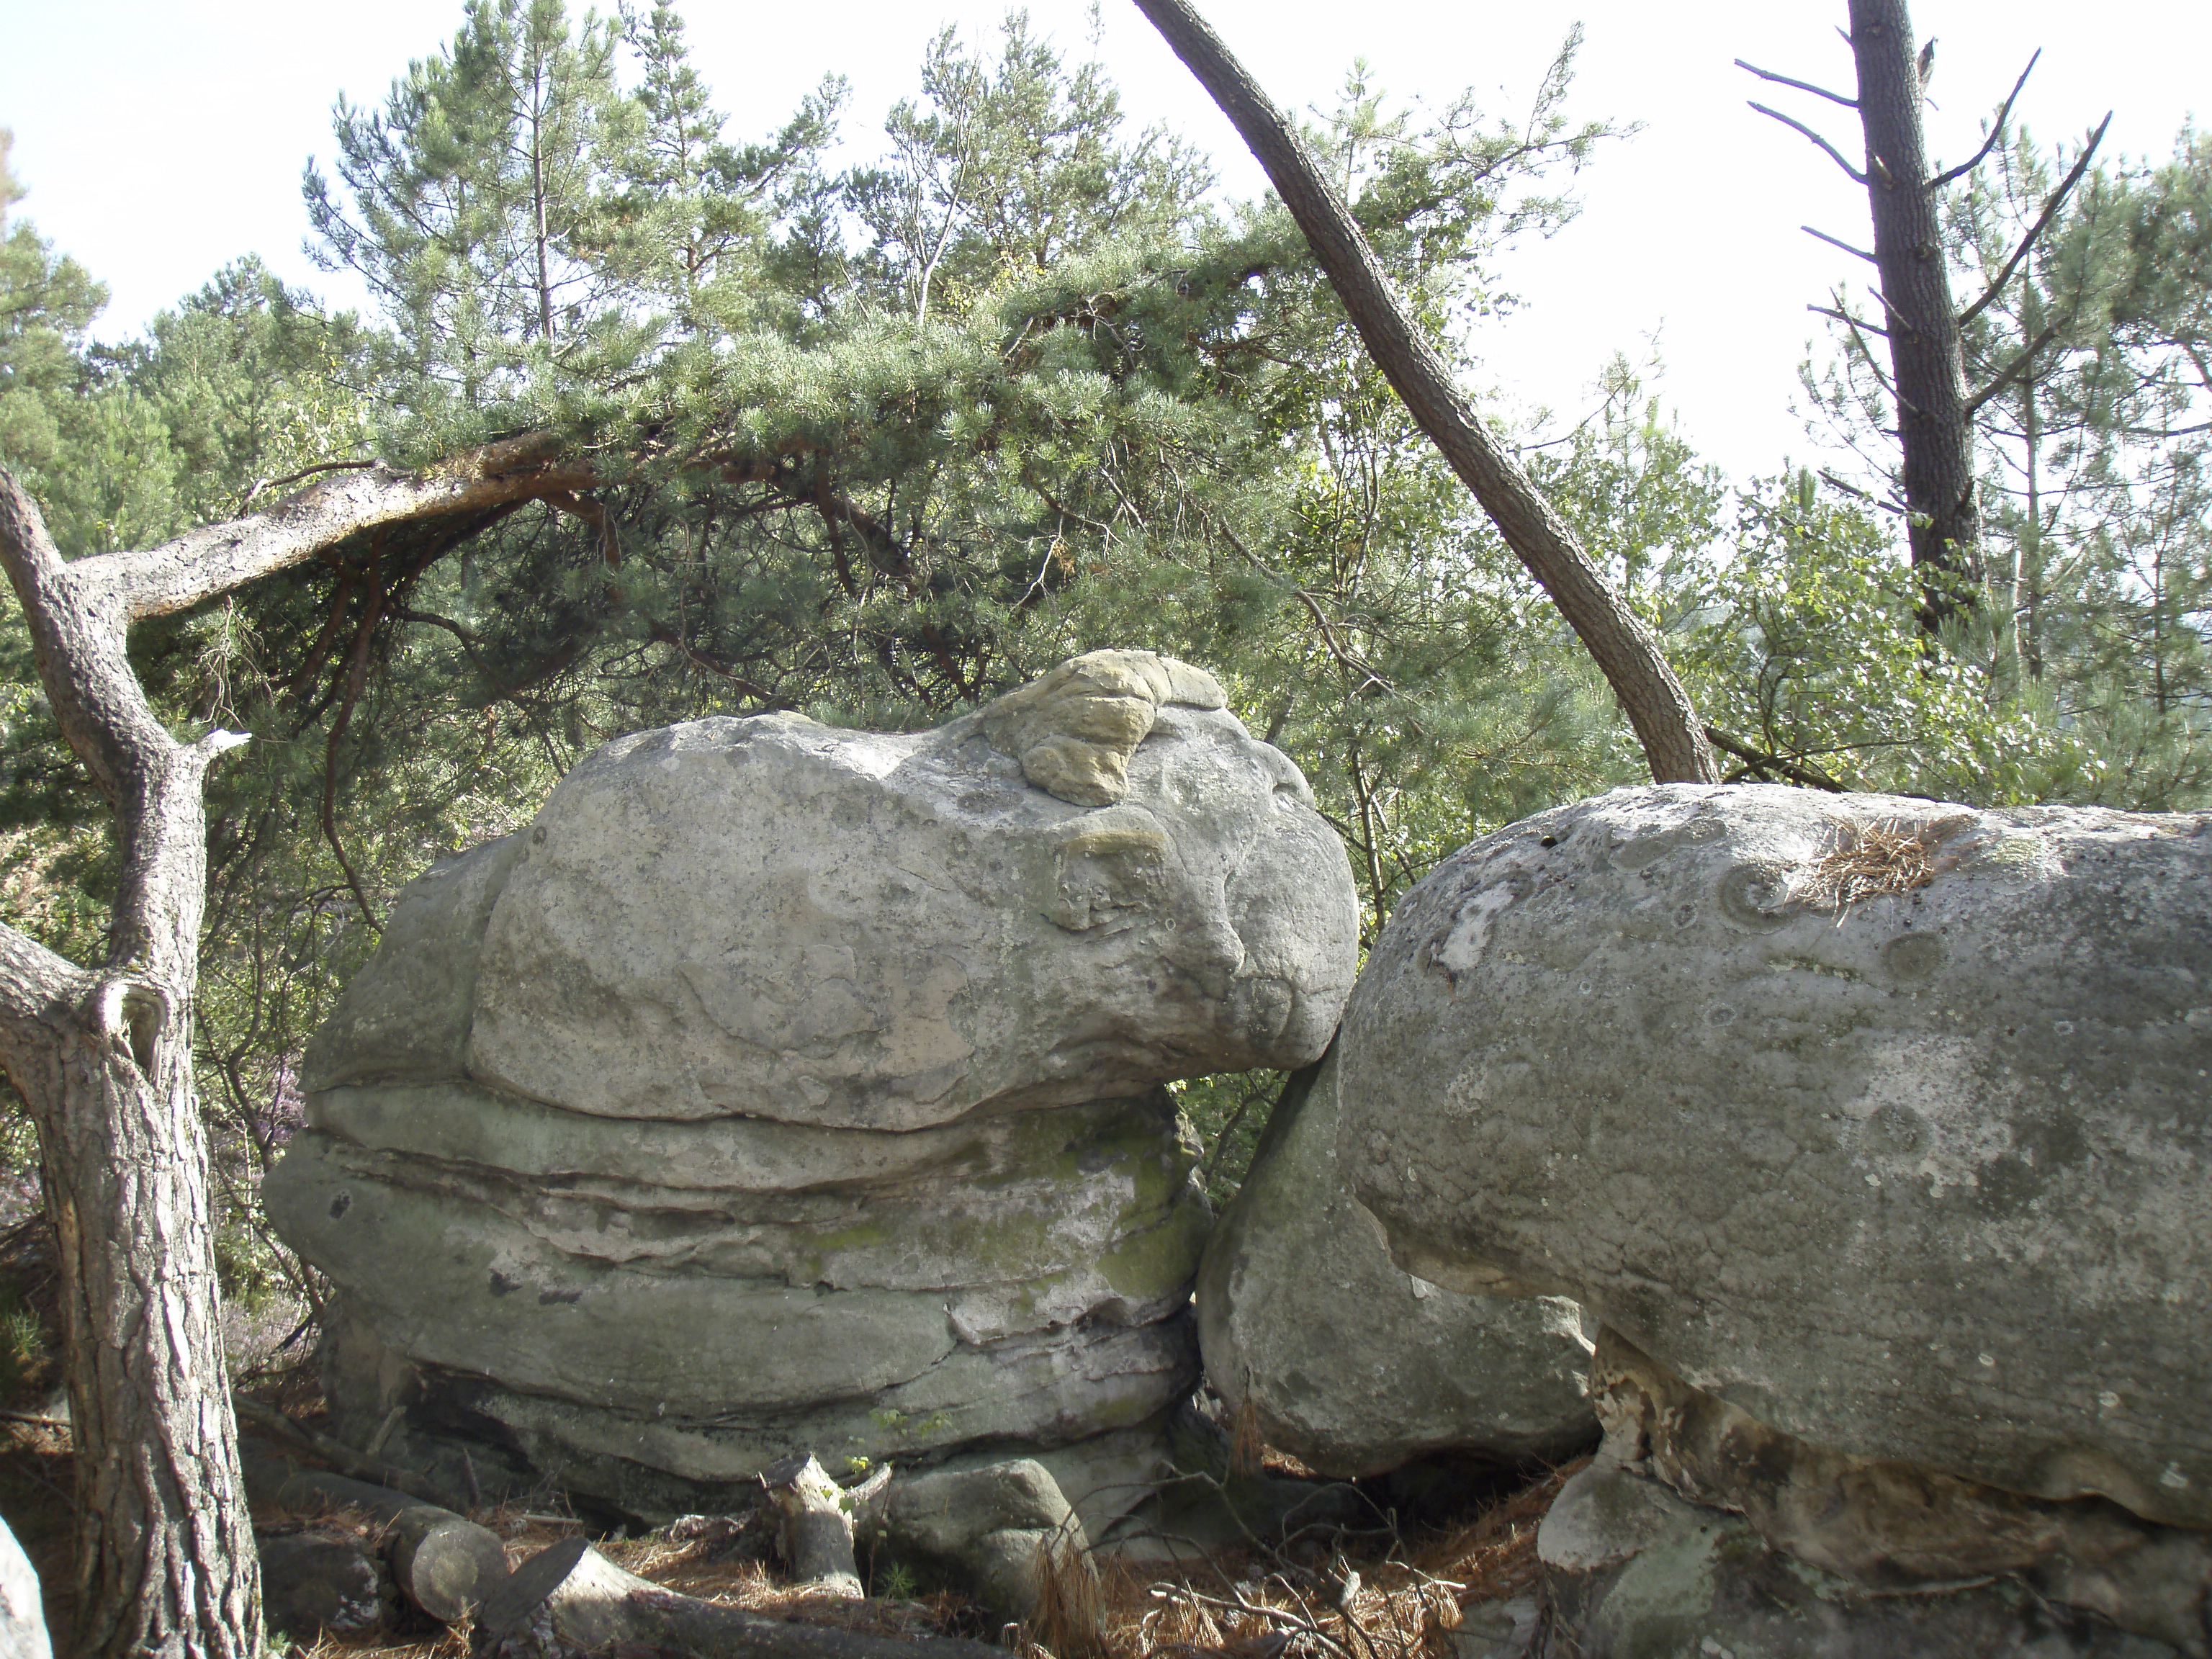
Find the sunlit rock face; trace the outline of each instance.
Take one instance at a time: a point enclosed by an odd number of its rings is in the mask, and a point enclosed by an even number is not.
[[[2053,808],[1999,811],[1756,786],[1626,789],[1536,817],[1465,848],[1407,896],[1377,943],[1348,1008],[1339,1048],[1340,1176],[1383,1224],[1401,1267],[1462,1291],[1567,1295],[1686,1382],[1818,1449],[1900,1462],[2046,1500],[2106,1496],[2152,1522],[2212,1523],[2212,817]]]
[[[1187,1075],[1310,1062],[1328,1042],[1356,967],[1357,911],[1347,865],[1294,764],[1246,733],[1203,671],[1145,653],[1098,652],[937,731],[894,736],[833,729],[791,714],[696,722],[613,741],[584,761],[525,830],[440,866],[401,894],[378,957],[344,995],[308,1053],[309,1127],[270,1179],[267,1204],[282,1233],[339,1287],[325,1368],[341,1418],[370,1433],[399,1405],[426,1459],[466,1438],[641,1512],[684,1506],[787,1451],[927,1459],[980,1443],[1064,1447],[1140,1424],[1188,1393],[1197,1372],[1187,1293],[1209,1218],[1162,1083]]]
[[[1196,1297],[1202,1355],[1209,1379],[1234,1413],[1249,1416],[1267,1443],[1292,1454],[1317,1472],[1348,1479],[1382,1474],[1425,1453],[1449,1450],[1507,1462],[1566,1460],[1595,1437],[1596,1424],[1586,1393],[1592,1345],[1581,1309],[1565,1298],[1460,1294],[1408,1273],[1391,1261],[1379,1227],[1339,1179],[1340,1061],[1334,1053],[1316,1069],[1294,1077],[1274,1109],[1243,1182],[1212,1234],[1201,1262]]]

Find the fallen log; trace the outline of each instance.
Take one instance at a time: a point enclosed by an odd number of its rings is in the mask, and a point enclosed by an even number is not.
[[[629,1644],[673,1650],[696,1659],[1007,1659],[1004,1650],[958,1638],[892,1638],[772,1619],[661,1589],[609,1561],[582,1539],[557,1542],[526,1562],[483,1603],[477,1626],[487,1659],[550,1659],[553,1655]]]
[[[258,1503],[292,1510],[312,1510],[331,1504],[360,1510],[383,1523],[382,1551],[398,1588],[411,1605],[442,1624],[457,1624],[477,1610],[507,1575],[508,1562],[504,1544],[496,1534],[454,1512],[395,1490],[320,1471],[304,1469],[264,1455],[247,1443],[241,1445],[241,1462],[250,1498]]]

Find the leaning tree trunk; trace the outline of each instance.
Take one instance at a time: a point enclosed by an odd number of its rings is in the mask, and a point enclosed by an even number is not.
[[[1375,361],[1419,422],[1588,648],[1631,720],[1656,781],[1717,781],[1718,769],[1690,698],[1647,628],[1561,518],[1460,394],[1449,370],[1397,294],[1356,222],[1304,143],[1231,52],[1186,0],[1135,1],[1235,125],[1294,217]]]
[[[156,549],[64,562],[30,499],[0,466],[0,558],[21,601],[39,672],[60,729],[115,815],[121,868],[107,960],[95,971],[70,963],[17,931],[0,926],[0,1062],[31,1109],[41,1138],[46,1204],[58,1241],[64,1364],[76,1442],[76,1654],[86,1659],[228,1659],[262,1650],[257,1565],[220,1338],[207,1157],[191,1073],[198,941],[204,902],[204,771],[219,753],[247,739],[218,731],[188,744],[173,738],[148,703],[125,653],[131,623],[188,607],[383,522],[464,514],[588,485],[587,471],[555,467],[535,440],[508,445],[418,477],[375,466],[304,492],[255,517],[208,527]]]
[[[1920,580],[1922,626],[1931,632],[1972,600],[1971,581],[1978,574],[1979,519],[1960,331],[1954,313],[1938,214],[1939,189],[1929,178],[1921,116],[1922,83],[1905,0],[1850,0],[1850,39],[1856,67],[1857,103],[1867,152],[1865,179],[1875,234],[1875,254],[1890,350],[1911,560]]]

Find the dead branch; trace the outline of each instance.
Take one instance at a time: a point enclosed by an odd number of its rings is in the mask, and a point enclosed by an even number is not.
[[[2057,337],[2061,329],[2061,324],[2052,323],[2045,326],[1986,386],[1966,399],[1964,414],[1970,418],[2020,376],[2031,364],[2038,353]]]
[[[1799,132],[1824,151],[1856,183],[1863,187],[1869,182],[1867,175],[1850,165],[1833,145],[1823,137],[1802,122],[1754,100],[1747,100],[1752,109],[1767,116]]]
[[[1970,173],[1989,155],[2002,135],[2010,110],[2040,57],[2039,47],[2030,59],[2011,92],[2003,101],[1983,144],[1967,161],[1929,180],[1926,188],[1931,192]]]
[[[1802,225],[1801,229],[1805,233],[1872,264],[1880,264],[1876,255],[1808,225]]]
[[[1763,70],[1741,58],[1734,59],[1735,65],[1763,80],[1811,93],[1845,107],[1858,108],[1857,100],[1814,84]]]
[[[580,1538],[554,1544],[521,1565],[487,1601],[478,1615],[479,1651],[491,1655],[621,1650],[627,1644],[682,1652],[696,1659],[1006,1659],[1005,1650],[956,1637],[902,1639],[779,1620],[663,1589],[610,1562]]]

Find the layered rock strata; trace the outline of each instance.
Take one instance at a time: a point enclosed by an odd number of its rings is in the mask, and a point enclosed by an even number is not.
[[[1346,1479],[1381,1474],[1425,1453],[1455,1449],[1505,1461],[1563,1458],[1595,1437],[1596,1423],[1585,1394],[1591,1345],[1579,1307],[1565,1298],[1464,1295],[1408,1274],[1391,1261],[1379,1225],[1344,1188],[1337,1170],[1340,1065],[1334,1051],[1315,1070],[1295,1075],[1274,1109],[1245,1179],[1206,1245],[1195,1297],[1206,1372],[1234,1413],[1247,1413],[1264,1439],[1319,1472]]]
[[[357,1434],[399,1423],[398,1446],[473,1438],[477,1453],[646,1514],[695,1507],[788,1450],[927,1461],[973,1447],[1092,1448],[1118,1471],[1128,1450],[1110,1437],[1185,1395],[1197,1374],[1187,1292],[1208,1219],[1163,1082],[1225,1069],[1304,1065],[1325,1048],[1353,973],[1357,913],[1344,856],[1291,763],[1247,735],[1204,672],[1146,653],[1096,653],[945,728],[899,736],[835,730],[791,714],[700,721],[611,742],[568,775],[527,830],[441,866],[400,896],[376,961],[350,987],[308,1053],[309,1125],[268,1182],[271,1219],[338,1287],[325,1362],[333,1405]]]

